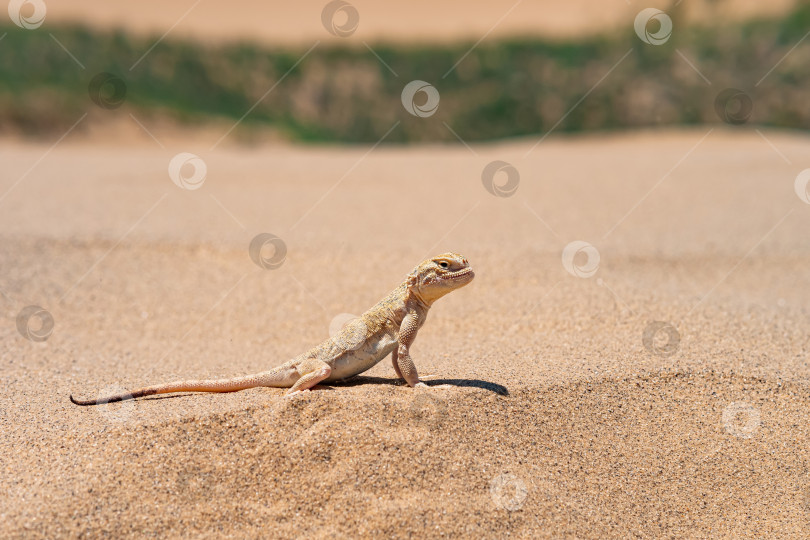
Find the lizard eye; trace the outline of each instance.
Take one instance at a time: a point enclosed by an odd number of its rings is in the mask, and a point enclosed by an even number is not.
[[[448,268],[449,264],[445,261],[443,261],[439,263],[440,267],[445,268],[445,269]]]

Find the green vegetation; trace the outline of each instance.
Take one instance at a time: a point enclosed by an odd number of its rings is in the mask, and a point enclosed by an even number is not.
[[[660,47],[643,43],[630,28],[618,34],[573,42],[556,42],[528,39],[481,43],[448,73],[473,45],[405,46],[371,44],[390,70],[365,47],[318,45],[296,66],[306,49],[285,50],[248,44],[213,46],[168,39],[157,44],[142,60],[132,67],[156,41],[115,32],[102,32],[79,27],[45,27],[26,31],[13,26],[0,27],[0,95],[0,131],[38,135],[64,133],[84,112],[93,111],[93,119],[132,112],[147,118],[161,116],[183,123],[198,123],[216,117],[233,123],[258,102],[235,133],[244,135],[258,126],[270,126],[297,141],[376,142],[398,121],[402,123],[387,137],[386,142],[456,141],[447,124],[466,142],[545,133],[551,128],[562,132],[721,122],[715,109],[715,97],[727,87],[743,90],[754,104],[749,123],[804,129],[810,127],[810,69],[810,39],[779,61],[810,29],[810,7],[803,5],[786,18],[711,28],[683,27],[674,12],[675,30],[670,40]],[[436,86],[442,99],[435,115],[420,119],[406,112],[399,98],[404,85],[417,78]],[[122,107],[105,110],[90,99],[89,82],[102,71],[114,74],[125,82],[126,96]],[[112,85],[100,86],[101,99],[114,99]],[[711,82],[711,86],[688,64],[687,59]],[[71,59],[60,43],[79,61]]]

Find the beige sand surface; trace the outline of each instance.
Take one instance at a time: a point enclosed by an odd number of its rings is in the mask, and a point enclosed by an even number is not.
[[[350,39],[331,36],[324,28],[320,17],[328,0],[299,0],[294,2],[247,0],[214,1],[176,0],[143,0],[136,3],[99,0],[47,1],[47,24],[70,22],[105,28],[124,28],[131,32],[160,36],[166,33],[174,37],[191,37],[209,42],[247,40],[276,44],[311,45],[315,40],[338,41],[363,47],[362,41],[447,42],[532,34],[556,37],[567,37],[604,32],[618,28],[630,28],[637,13],[648,6],[668,10],[675,2],[671,0],[650,0],[642,3],[625,0],[509,0],[505,1],[477,0],[410,0],[406,2],[363,0],[351,0],[360,19],[357,29]],[[794,0],[719,0],[689,0],[679,6],[688,20],[710,26],[752,17],[782,14],[795,4]],[[338,14],[337,25],[346,22]]]
[[[304,148],[284,145],[208,150],[218,135],[188,138],[183,146],[153,130],[165,149],[146,137],[125,146],[68,137],[56,147],[7,141],[0,146],[4,166],[0,180],[0,370],[4,387],[0,397],[0,537],[467,537],[472,538],[801,537],[810,526],[809,325],[810,209],[793,191],[796,174],[810,166],[809,137],[781,132],[710,129],[548,139],[524,156],[535,141],[452,147]],[[222,376],[267,369],[327,337],[331,320],[342,313],[360,313],[393,287],[422,257],[446,250],[461,251],[477,269],[474,283],[437,303],[413,350],[420,372],[457,387],[420,393],[397,384],[388,360],[352,383],[286,400],[277,388],[150,399],[91,408],[74,407],[67,399],[186,376]],[[180,151],[196,152],[207,162],[207,180],[197,191],[182,191],[169,180],[166,164]],[[277,233],[288,245],[287,261],[277,270],[261,270],[248,258],[247,244],[260,232]],[[495,198],[482,187],[481,169],[494,159],[509,161],[520,171],[520,186],[513,197]],[[589,241],[600,253],[600,267],[590,279],[569,275],[560,260],[564,246],[575,240]],[[18,312],[35,303],[52,313],[56,329],[46,342],[23,340],[14,324]],[[642,335],[652,321],[669,322],[680,339],[664,350],[662,331],[647,349]]]

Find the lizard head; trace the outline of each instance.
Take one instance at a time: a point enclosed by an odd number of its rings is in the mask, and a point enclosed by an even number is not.
[[[474,272],[467,259],[458,254],[450,252],[426,260],[419,264],[409,275],[406,281],[408,288],[429,305],[442,296],[471,282],[474,277]]]

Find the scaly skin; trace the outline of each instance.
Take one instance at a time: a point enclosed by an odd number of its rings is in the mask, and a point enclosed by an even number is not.
[[[147,387],[131,392],[100,399],[78,400],[71,395],[69,400],[78,405],[92,405],[161,394],[180,392],[231,392],[257,387],[289,388],[288,395],[309,390],[320,382],[341,380],[364,372],[391,353],[396,374],[413,387],[425,387],[418,374],[409,352],[419,329],[425,322],[427,313],[434,302],[446,294],[471,282],[475,275],[466,258],[454,253],[446,253],[422,262],[408,275],[404,282],[373,307],[351,322],[336,335],[301,355],[269,371],[229,379],[180,381]]]

